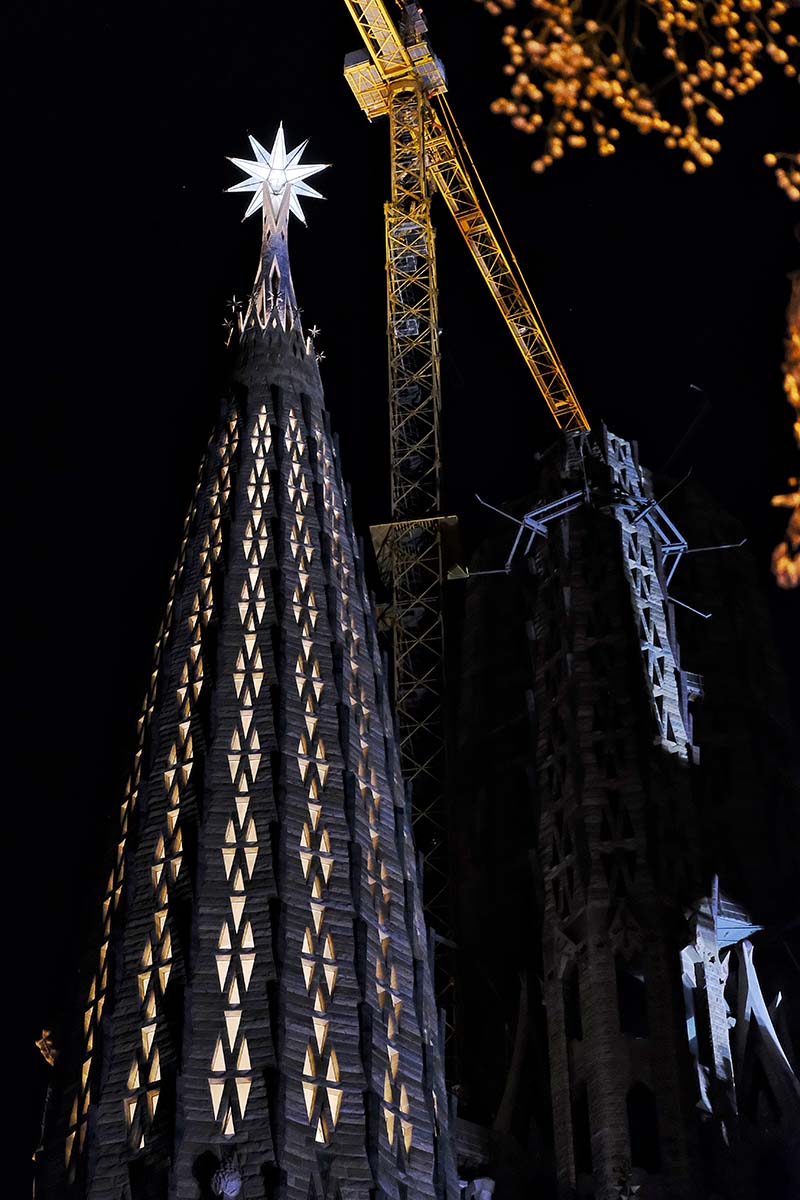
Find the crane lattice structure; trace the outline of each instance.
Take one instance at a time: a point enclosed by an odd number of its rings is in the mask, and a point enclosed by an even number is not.
[[[433,927],[446,934],[449,928],[443,776],[444,768],[442,583],[444,575],[443,538],[455,519],[442,514],[439,426],[441,399],[435,241],[430,211],[432,195],[441,193],[557,425],[564,430],[588,430],[588,423],[551,341],[457,127],[445,94],[447,87],[443,66],[429,46],[426,25],[417,3],[402,3],[399,25],[394,24],[382,0],[345,0],[366,47],[345,59],[345,77],[368,118],[389,116],[391,160],[391,197],[385,208],[391,458],[391,523],[373,527],[373,538],[386,579],[391,579],[395,699],[404,771],[412,789],[416,841],[425,858],[425,909]]]

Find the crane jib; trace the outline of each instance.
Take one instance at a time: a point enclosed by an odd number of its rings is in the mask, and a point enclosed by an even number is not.
[[[493,226],[478,196],[479,179],[445,97],[446,83],[442,66],[429,47],[425,22],[416,5],[407,4],[402,36],[381,0],[345,0],[368,52],[347,56],[344,73],[359,103],[370,119],[389,113],[392,95],[404,90],[418,93],[421,128],[416,139],[430,179],[421,181],[422,194],[430,195],[434,189],[440,191],[554,419],[561,429],[589,429],[588,422],[540,316],[484,188],[486,206],[496,220]],[[392,142],[393,179],[402,150]],[[386,270],[396,273],[396,263],[389,257]],[[397,280],[389,286],[390,295],[401,283]]]

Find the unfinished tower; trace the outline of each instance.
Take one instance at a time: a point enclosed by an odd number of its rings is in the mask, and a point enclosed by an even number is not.
[[[491,638],[489,649],[465,648],[463,775],[458,784],[457,860],[464,879],[458,934],[465,959],[492,981],[492,992],[467,989],[463,1002],[466,1046],[485,1028],[480,1078],[464,1050],[464,1116],[492,1129],[487,1163],[516,1175],[509,1194],[519,1195],[554,1174],[561,1193],[615,1200],[630,1185],[640,1185],[642,1200],[675,1200],[695,1195],[692,1075],[681,986],[681,951],[691,937],[682,912],[700,888],[689,781],[693,757],[689,701],[699,682],[681,669],[664,575],[672,537],[629,444],[604,431],[562,436],[538,462],[535,508],[525,515],[507,570],[469,583],[466,636]],[[493,721],[476,730],[472,710],[487,691]],[[491,570],[498,566],[495,553],[475,564]],[[498,762],[499,781],[481,762]],[[527,1151],[515,1159],[508,1138]],[[501,931],[490,943],[488,926]]]
[[[543,494],[582,493],[579,504],[535,543],[532,561],[536,575],[530,631],[535,699],[539,861],[543,879],[542,951],[557,1173],[562,1186],[592,1187],[597,1200],[615,1200],[630,1181],[643,1186],[642,1196],[662,1200],[695,1195],[688,1057],[680,979],[680,953],[686,937],[681,908],[693,895],[693,819],[688,776],[693,752],[688,704],[698,683],[681,670],[664,575],[664,539],[658,536],[659,515],[630,445],[604,430],[600,439],[582,437],[562,441],[543,470]]]
[[[660,504],[632,444],[601,428],[597,433],[565,435],[536,460],[535,493],[504,514],[518,525],[515,543],[499,562],[497,539],[487,541],[473,561],[467,591],[452,817],[458,888],[460,1086],[459,1163],[497,1181],[497,1198],[540,1194],[589,1200],[662,1200],[752,1200],[770,1179],[771,1195],[796,1195],[800,1092],[792,1046],[792,1010],[780,990],[792,987],[791,960],[766,922],[763,929],[719,887],[720,852],[693,728],[695,706],[708,727],[716,714],[710,703],[691,703],[707,685],[681,665],[670,582],[689,546]],[[766,790],[752,802],[750,778],[727,789],[728,812],[739,806],[739,820],[770,799]],[[784,856],[773,843],[770,867],[779,881],[779,863],[793,853],[794,822],[780,808]],[[720,606],[713,635],[732,645]],[[708,637],[702,612],[685,614]],[[717,550],[713,527],[699,548]],[[678,595],[687,596],[685,577],[678,576]]]
[[[303,219],[298,197],[318,195],[304,180],[322,168],[301,163],[303,146],[287,153],[281,128],[269,153],[251,137],[255,161],[235,161],[248,177],[231,190],[254,193],[246,214],[263,211],[263,242],[255,287],[239,318],[237,367],[191,503],[139,729],[138,750],[120,813],[119,838],[103,901],[95,972],[88,984],[76,1038],[60,1057],[38,1162],[38,1196],[137,1200],[217,1195],[290,1198],[451,1197],[455,1187],[447,1152],[447,1113],[414,850],[374,625],[327,416],[313,341],[302,329],[289,267],[286,229],[290,212]]]

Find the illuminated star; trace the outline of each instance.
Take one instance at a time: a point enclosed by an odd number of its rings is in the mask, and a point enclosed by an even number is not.
[[[321,332],[320,328],[315,325],[309,329],[309,334],[312,339],[315,339]]]
[[[253,196],[245,213],[245,219],[263,207],[265,216],[271,215],[274,221],[278,221],[282,203],[287,192],[289,209],[305,224],[305,219],[298,196],[322,198],[321,194],[304,181],[309,177],[325,169],[330,164],[301,164],[299,160],[307,144],[306,140],[292,151],[287,153],[282,122],[276,134],[272,149],[268,152],[253,136],[248,137],[257,161],[230,158],[231,162],[247,174],[248,178],[228,188],[228,192],[254,192]]]

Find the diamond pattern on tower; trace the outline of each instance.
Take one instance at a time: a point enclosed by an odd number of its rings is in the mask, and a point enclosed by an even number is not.
[[[213,609],[211,571],[221,547],[221,513],[230,493],[230,462],[238,440],[237,423],[233,419],[218,448],[220,466],[211,490],[209,532],[203,537],[200,553],[200,576],[187,619],[189,638],[188,653],[181,667],[176,695],[179,716],[175,739],[169,747],[163,769],[163,786],[166,797],[165,818],[151,857],[152,910],[150,927],[141,948],[137,976],[140,1011],[140,1036],[130,1066],[123,1109],[130,1143],[134,1149],[143,1149],[156,1114],[161,1090],[161,1067],[159,1045],[159,1025],[163,1015],[163,1001],[173,967],[173,937],[170,919],[170,899],[179,879],[183,863],[183,832],[181,826],[181,803],[194,766],[192,727],[194,712],[204,682],[203,634]]]
[[[332,456],[324,433],[318,425],[314,430],[322,470],[324,507],[330,523],[330,561],[338,586],[338,622],[346,653],[346,689],[354,720],[358,747],[356,769],[358,791],[366,818],[369,835],[366,864],[368,884],[378,928],[377,951],[374,960],[374,986],[384,1028],[385,1066],[382,1096],[382,1109],[386,1140],[391,1151],[397,1147],[404,1156],[412,1150],[413,1126],[408,1089],[402,1080],[400,1038],[403,1002],[398,966],[394,960],[391,927],[392,879],[383,853],[380,816],[383,797],[379,788],[377,774],[370,761],[370,712],[366,690],[360,680],[361,639],[358,634],[350,597],[356,583],[345,550],[347,532],[344,514],[337,501]]]
[[[177,586],[183,575],[190,534],[196,518],[205,466],[203,462],[184,528],[177,563],[170,580],[165,616],[155,645],[153,666],[137,729],[137,741],[132,772],[127,782],[120,810],[119,833],[112,870],[109,876],[102,904],[102,924],[97,968],[92,978],[84,1010],[84,1038],[80,1081],[72,1106],[67,1126],[65,1156],[68,1178],[74,1179],[77,1165],[76,1155],[84,1146],[89,1106],[92,1100],[95,1040],[102,1015],[108,986],[108,957],[112,934],[112,917],[120,901],[125,873],[125,855],[131,817],[135,812],[139,795],[145,739],[151,724],[158,694],[160,665],[171,636]],[[149,1108],[151,1117],[157,1107],[160,1066],[153,1031],[149,1028],[142,1032],[143,1067],[151,1081]],[[217,495],[224,503],[228,497],[231,447],[235,448],[236,433],[234,425],[227,430],[221,458]],[[130,1091],[143,1092],[139,1059],[132,1064],[129,1075]],[[203,611],[211,607],[209,578],[204,573],[201,592],[196,598],[199,612],[202,595]],[[194,671],[195,685],[199,692],[198,671],[202,672],[202,663]],[[126,1113],[135,1114],[136,1102],[131,1106],[126,1099]],[[163,949],[163,936],[158,940]]]
[[[96,1025],[102,1009],[103,1073],[87,1071],[85,1090],[58,1100],[59,1160],[67,1134],[73,1165],[81,1140],[87,1148],[75,1176],[75,1195],[112,1200],[144,1187],[196,1200],[199,1171],[233,1163],[246,1195],[259,1193],[282,1173],[287,1200],[405,1194],[428,1200],[457,1194],[444,1136],[447,1112],[414,851],[377,640],[313,357],[294,337],[271,328],[249,333],[228,410],[239,415],[214,440],[185,532],[185,545],[172,587],[158,675],[153,677],[132,784],[140,793],[127,859],[108,881],[104,919],[120,907],[119,927],[100,958],[99,989],[117,986],[112,1004],[92,1003]],[[97,1057],[97,1040],[90,1022],[84,1044]]]
[[[224,1005],[221,1026],[211,1057],[208,1085],[211,1108],[220,1134],[227,1139],[236,1135],[237,1123],[246,1117],[252,1082],[252,1063],[242,1008],[256,962],[256,942],[247,907],[248,889],[254,875],[259,853],[258,833],[250,802],[250,790],[256,782],[262,761],[261,746],[253,709],[263,681],[262,655],[256,641],[266,606],[266,584],[263,566],[269,543],[267,508],[270,491],[268,457],[272,444],[266,406],[262,405],[249,435],[253,461],[247,485],[249,513],[240,550],[247,567],[237,605],[242,635],[232,682],[238,705],[237,719],[228,746],[227,761],[232,791],[229,813],[220,852],[228,893],[229,911],[220,928],[215,957],[218,982]]]
[[[328,1011],[334,995],[338,971],[333,941],[325,922],[327,894],[335,862],[324,817],[324,791],[328,778],[329,766],[324,741],[319,730],[318,708],[324,687],[314,646],[317,610],[310,584],[310,572],[314,549],[305,517],[310,493],[303,461],[306,447],[295,410],[290,406],[283,439],[289,460],[289,474],[286,486],[292,515],[289,545],[297,576],[292,609],[302,639],[295,675],[298,694],[304,709],[305,728],[297,743],[296,762],[300,779],[307,792],[308,821],[303,822],[298,847],[299,866],[307,887],[310,922],[304,934],[301,964],[311,1006],[311,1035],[305,1049],[302,1072],[302,1088],[307,1115],[317,1143],[328,1144],[338,1122],[342,1099],[338,1058],[329,1038],[330,1021]]]

